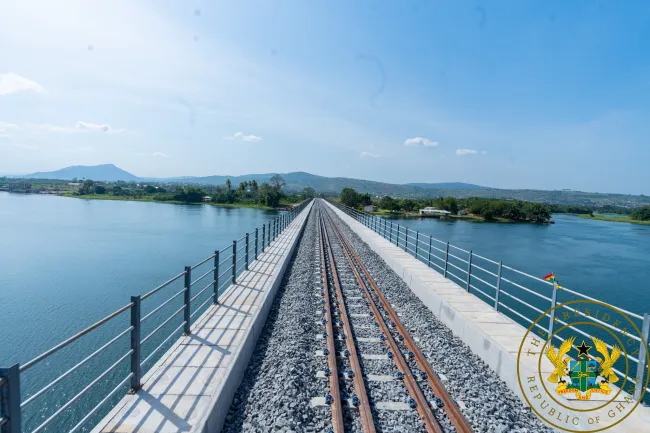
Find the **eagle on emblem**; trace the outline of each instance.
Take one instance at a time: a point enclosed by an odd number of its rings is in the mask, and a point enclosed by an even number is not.
[[[554,367],[554,371],[552,373],[547,379],[549,382],[558,383],[565,374],[568,358],[565,359],[565,355],[571,350],[575,337],[570,337],[562,342],[557,352],[555,348],[551,343],[545,353],[547,357]]]
[[[605,342],[595,337],[592,337],[596,350],[605,358],[594,357],[598,362],[602,370],[599,375],[611,383],[616,383],[619,379],[613,370],[613,365],[621,355],[621,351],[615,344],[610,355],[609,351]]]

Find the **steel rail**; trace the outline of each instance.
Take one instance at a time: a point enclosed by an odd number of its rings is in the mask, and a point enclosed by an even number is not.
[[[407,330],[398,317],[370,274],[367,269],[363,264],[347,239],[343,238],[344,243],[354,259],[354,261],[364,274],[370,285],[379,298],[384,308],[394,323],[399,332],[404,338],[404,342],[410,351],[414,353],[420,369],[424,370],[427,375],[427,382],[436,396],[441,399],[444,404],[445,412],[458,433],[469,433],[473,431],[469,423],[462,413],[459,407],[449,394],[446,389],[437,376],[424,356],[411,337]]]
[[[346,337],[345,340],[346,346],[350,354],[349,359],[351,367],[354,373],[353,383],[356,395],[360,401],[359,408],[362,430],[366,433],[374,433],[376,432],[369,399],[363,378],[363,374],[358,357],[358,353],[353,340],[353,335],[344,300],[339,277],[329,237],[325,226],[325,222],[321,213],[321,218],[320,222],[328,255],[328,259],[337,298],[339,305],[340,317],[343,322],[343,326]]]
[[[157,307],[148,313],[143,317],[142,316],[141,322],[143,322],[175,299],[182,294],[184,294],[187,289],[188,288],[184,288]]]
[[[208,257],[200,262],[192,266],[191,265],[191,270],[193,270],[197,268],[205,263],[211,259],[213,259],[215,256],[215,254],[212,254],[212,255]]]
[[[433,413],[422,391],[414,377],[397,343],[393,337],[388,326],[385,321],[370,292],[358,271],[352,258],[348,252],[342,234],[330,219],[330,224],[334,233],[340,242],[342,250],[359,286],[365,294],[369,307],[373,314],[375,319],[386,339],[386,343],[393,354],[393,358],[398,368],[405,375],[403,380],[409,394],[413,397],[416,402],[416,409],[422,421],[427,432],[432,433],[443,433],[442,428]]]
[[[319,227],[319,247],[321,259],[321,276],[323,288],[322,287],[325,304],[325,316],[327,337],[328,361],[328,367],[332,374],[329,376],[330,394],[333,398],[332,407],[332,429],[334,433],[344,433],[343,411],[339,381],[338,376],[338,369],[336,357],[336,347],[334,339],[334,334],[330,295],[329,293],[330,289],[327,274],[327,268],[325,258],[325,251],[323,241],[322,227]]]
[[[145,300],[146,299],[154,294],[163,288],[177,280],[181,277],[185,275],[185,271],[168,280],[144,295],[141,296],[141,301]]]

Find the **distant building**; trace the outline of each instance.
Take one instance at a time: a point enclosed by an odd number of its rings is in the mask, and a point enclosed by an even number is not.
[[[211,200],[211,196],[204,196],[203,198],[203,202],[210,202]]]
[[[365,206],[364,209],[367,212],[376,212],[378,209],[378,207],[373,205],[367,205],[369,206]]]
[[[444,210],[437,209],[432,207],[426,207],[424,208],[419,210],[420,215],[424,216],[425,215],[433,216],[434,215],[441,216],[445,216],[450,214],[451,212]]]

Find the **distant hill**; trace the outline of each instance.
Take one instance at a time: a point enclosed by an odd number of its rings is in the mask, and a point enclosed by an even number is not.
[[[473,184],[469,184],[460,182],[453,182],[451,183],[409,183],[404,185],[410,186],[414,186],[426,189],[433,189],[456,190],[474,190],[493,189],[491,188],[477,185]]]
[[[48,172],[39,172],[20,176],[21,178],[42,179],[57,179],[62,180],[83,179],[90,179],[100,181],[105,181],[114,182],[119,180],[128,181],[136,181],[140,179],[136,176],[111,164],[104,164],[93,166],[70,166],[59,170]]]
[[[567,190],[552,190],[499,189],[458,182],[446,183],[421,183],[395,184],[352,178],[320,176],[304,172],[280,173],[286,182],[285,191],[298,191],[310,186],[320,193],[337,194],[345,187],[353,188],[360,192],[378,196],[390,195],[396,197],[425,198],[453,196],[458,198],[479,197],[532,201],[536,202],[571,205],[600,206],[608,205],[633,207],[650,204],[650,197],[642,195],[610,194],[593,193]],[[228,178],[234,186],[243,181],[255,180],[259,183],[267,182],[275,173],[228,176],[219,175],[199,177],[153,178],[138,177],[111,164],[93,166],[73,166],[50,172],[42,172],[19,176],[7,176],[13,178],[52,179],[70,180],[74,178],[113,182],[114,181],[176,183],[212,185],[224,185]]]

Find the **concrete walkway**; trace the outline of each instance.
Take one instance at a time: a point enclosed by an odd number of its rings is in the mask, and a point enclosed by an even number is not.
[[[93,433],[117,432],[121,433],[184,432],[218,433],[221,429],[234,395],[240,383],[277,291],[294,251],[312,205],[310,203],[301,213],[255,261],[237,279],[237,283],[228,287],[220,297],[219,304],[210,306],[196,321],[189,336],[182,336],[143,378],[143,386],[136,394],[125,396],[111,412],[93,429]]]

